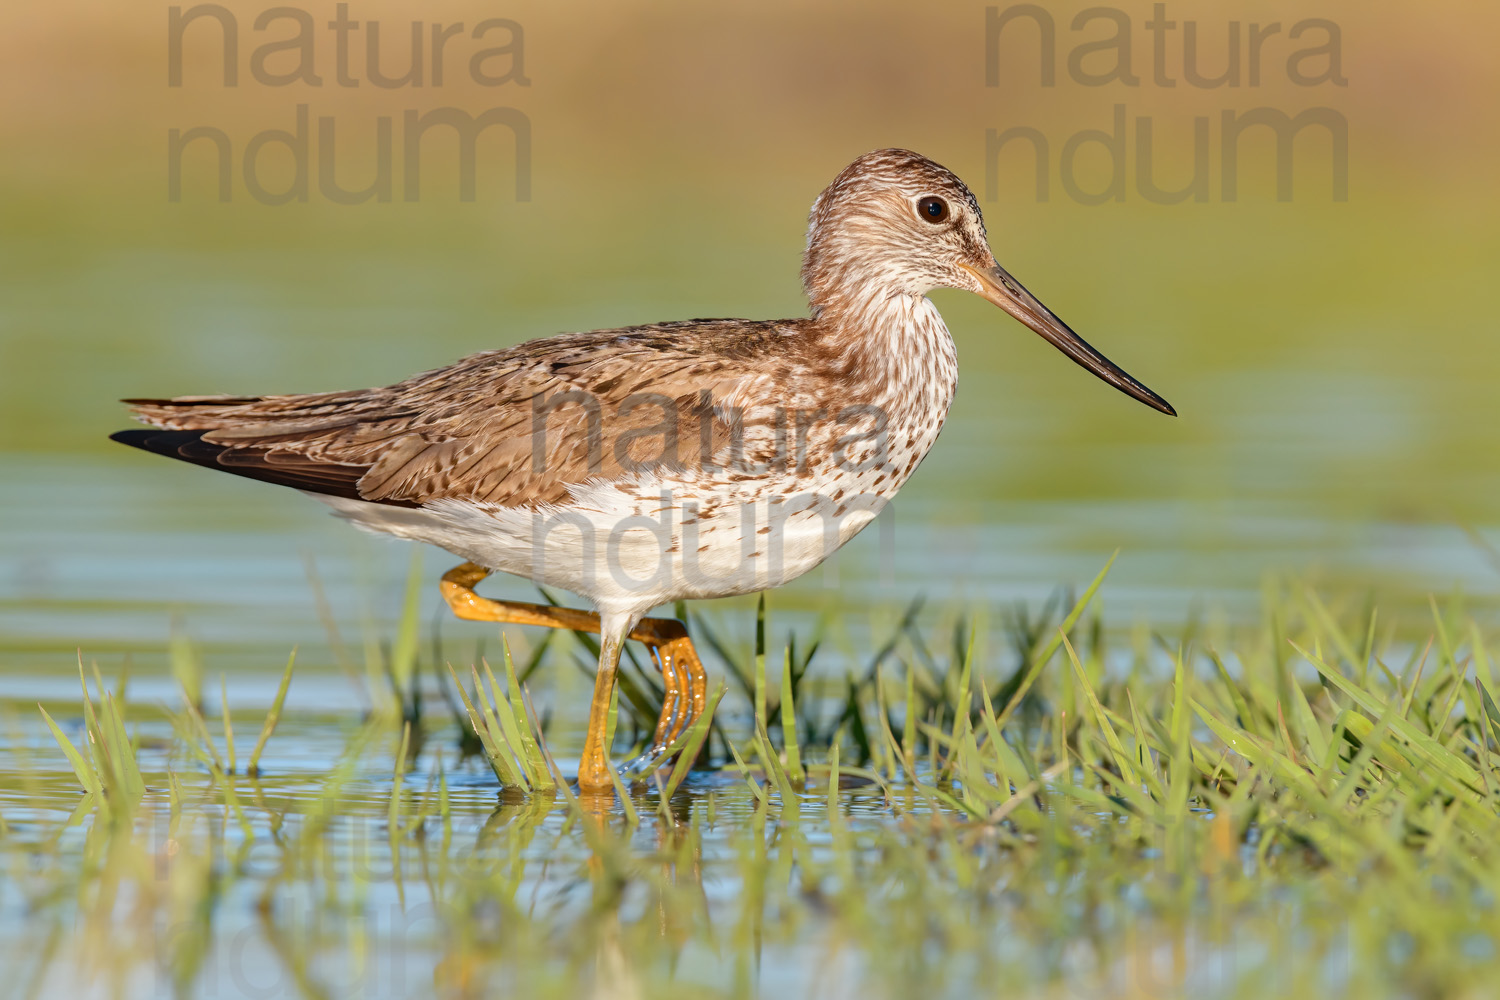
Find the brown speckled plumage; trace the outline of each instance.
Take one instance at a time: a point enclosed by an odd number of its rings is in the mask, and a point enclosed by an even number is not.
[[[697,320],[561,335],[475,355],[386,387],[305,395],[130,400],[135,417],[156,429],[120,433],[126,443],[317,494],[364,526],[442,545],[482,565],[546,579],[634,615],[662,600],[741,592],[804,573],[860,528],[904,483],[938,436],[957,385],[953,342],[925,293],[937,285],[978,291],[1055,341],[1049,323],[1073,335],[994,264],[977,202],[957,176],[926,158],[904,150],[879,150],[855,160],[818,198],[812,209],[802,275],[812,316],[781,321]],[[801,556],[784,572],[757,571],[724,587],[669,581],[632,597],[581,582],[577,571],[552,576],[532,558],[516,556],[525,541],[515,537],[499,556],[480,537],[476,511],[499,533],[519,534],[520,512],[584,511],[604,529],[623,518],[675,514],[668,555],[708,551],[751,565],[770,551],[755,540],[771,532],[769,516],[754,531],[736,528],[730,508],[761,509],[794,495],[812,496],[837,518],[856,510],[860,519],[822,551]],[[1111,382],[1163,409],[1159,398],[1070,341],[1058,345]],[[719,541],[683,538],[684,524],[721,532]],[[369,504],[413,513],[372,514]]]

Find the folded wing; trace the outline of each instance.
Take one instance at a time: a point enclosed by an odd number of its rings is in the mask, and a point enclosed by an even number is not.
[[[774,325],[727,321],[698,322],[566,335],[476,355],[394,385],[347,392],[257,397],[189,397],[127,400],[135,416],[151,428],[118,432],[114,440],[203,466],[308,491],[399,506],[418,506],[443,497],[509,506],[567,502],[571,485],[622,477],[655,465],[689,467],[722,449],[730,428],[716,405],[737,395],[756,372],[745,364],[744,352],[757,353],[757,344],[781,335]],[[726,366],[726,351],[740,356]]]

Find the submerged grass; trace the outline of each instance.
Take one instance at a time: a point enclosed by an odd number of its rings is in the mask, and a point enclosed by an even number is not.
[[[1488,625],[1435,601],[1425,621],[1392,622],[1299,588],[1271,594],[1259,627],[1191,627],[1178,637],[1106,631],[1095,599],[1103,573],[1077,598],[1011,621],[1006,651],[988,654],[979,631],[960,619],[942,632],[914,605],[869,656],[818,654],[818,640],[771,646],[763,604],[751,648],[739,652],[700,620],[694,629],[737,687],[679,739],[678,754],[611,795],[578,795],[565,780],[567,736],[549,730],[526,678],[504,643],[498,671],[481,657],[448,675],[466,716],[460,725],[419,712],[420,644],[404,631],[391,709],[357,719],[286,714],[290,660],[244,773],[234,773],[230,711],[210,722],[184,669],[179,707],[127,706],[123,675],[112,690],[82,667],[83,704],[12,715],[0,775],[0,946],[15,995],[342,996],[876,996],[1485,996],[1500,973],[1500,717]],[[635,749],[654,718],[649,676],[621,699],[616,755]],[[294,768],[290,743],[311,730],[341,733],[342,752],[331,766]]]

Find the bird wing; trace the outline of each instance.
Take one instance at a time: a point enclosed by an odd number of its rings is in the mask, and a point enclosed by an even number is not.
[[[156,429],[120,432],[116,440],[191,462],[305,490],[400,506],[419,506],[437,499],[460,499],[506,506],[567,502],[570,486],[664,468],[690,469],[723,451],[734,423],[718,404],[744,395],[747,385],[768,379],[752,361],[768,343],[789,331],[742,321],[693,321],[555,337],[476,355],[389,386],[346,392],[255,397],[207,396],[127,400],[136,418]]]

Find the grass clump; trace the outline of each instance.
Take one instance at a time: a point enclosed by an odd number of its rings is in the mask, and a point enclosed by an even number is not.
[[[556,786],[552,771],[542,749],[544,741],[540,726],[518,681],[507,642],[503,651],[507,689],[503,697],[488,662],[482,663],[488,690],[481,681],[478,665],[471,667],[472,697],[450,665],[450,673],[463,701],[470,725],[482,744],[484,756],[502,787],[529,792],[551,792]]]
[[[550,747],[576,751],[577,731],[538,716],[552,670],[525,682],[505,646],[498,672],[481,659],[452,676],[484,763],[457,754],[455,730],[431,719],[312,717],[284,710],[289,666],[244,775],[232,774],[223,737],[191,701],[154,714],[95,683],[81,706],[48,705],[35,726],[61,749],[42,754],[23,732],[0,763],[0,861],[27,913],[11,907],[3,956],[24,996],[136,980],[154,970],[182,996],[231,994],[236,954],[257,953],[256,984],[278,977],[282,995],[344,995],[367,987],[362,956],[376,955],[417,995],[974,996],[1003,984],[1008,996],[1486,996],[1500,969],[1500,728],[1489,626],[1457,602],[1433,603],[1422,620],[1391,621],[1300,587],[1274,592],[1258,625],[1190,625],[1172,635],[1104,629],[1097,580],[1079,594],[992,632],[910,607],[869,650],[833,654],[822,638],[773,644],[767,613],[758,611],[753,646],[737,653],[696,620],[705,646],[726,652],[730,685],[653,773],[604,801],[572,794]],[[299,773],[290,765],[301,743],[332,730],[345,734],[337,761]],[[620,697],[620,746],[637,741],[630,695]],[[86,745],[69,735],[69,719],[81,713]]]

